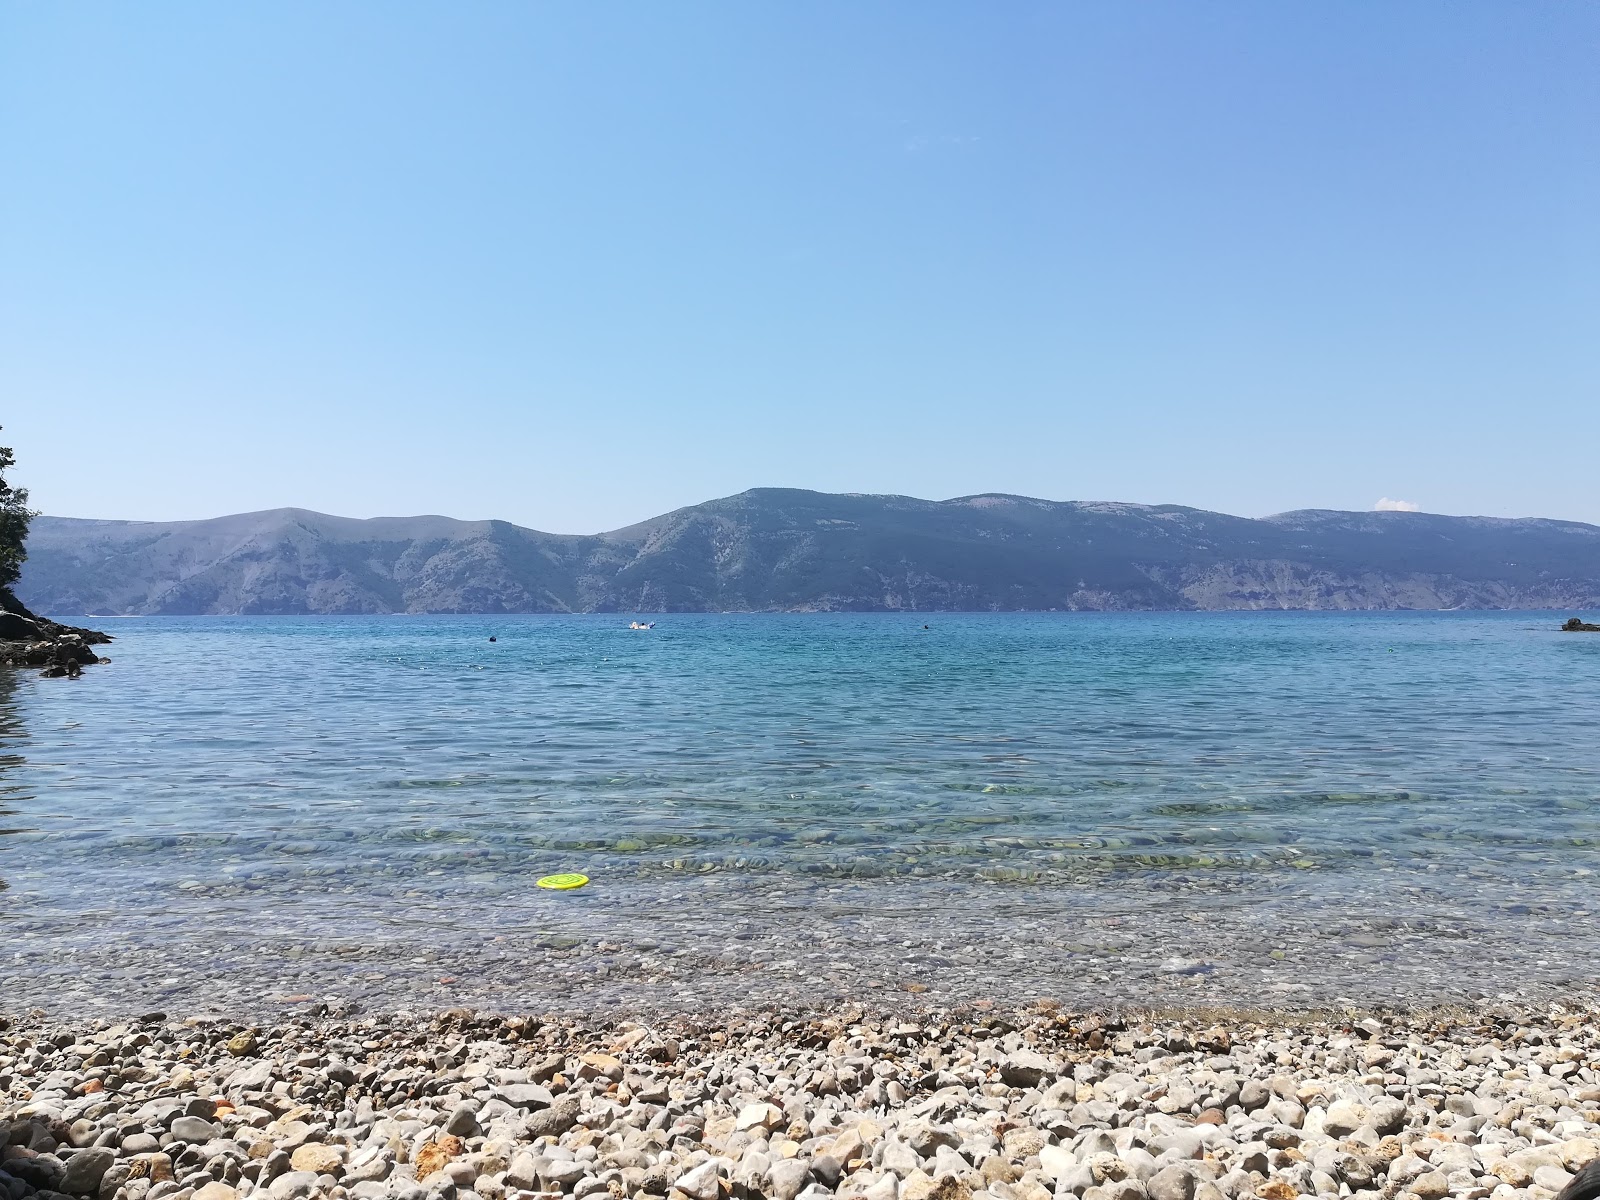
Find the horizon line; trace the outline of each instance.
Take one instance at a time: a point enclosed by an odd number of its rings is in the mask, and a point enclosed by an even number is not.
[[[1546,522],[1600,528],[1600,524],[1558,517],[1540,516],[1505,517],[1466,513],[1457,514],[1391,509],[1292,508],[1253,517],[1181,504],[1105,499],[1058,500],[1015,493],[988,491],[935,499],[890,492],[826,492],[815,489],[769,486],[757,486],[690,504],[678,506],[614,528],[584,533],[557,533],[498,517],[463,518],[441,513],[385,514],[366,517],[353,517],[292,504],[199,517],[162,519],[69,516],[40,512],[35,516],[50,520],[112,525],[192,525],[243,517],[258,517],[281,513],[302,513],[325,519],[353,522],[440,520],[466,525],[498,523],[552,537],[573,538],[604,537],[682,512],[763,492],[781,492],[816,497],[901,501],[940,506],[989,499],[1062,507],[1112,506],[1150,510],[1182,511],[1229,517],[1236,520],[1265,521],[1302,514],[1325,513],[1398,519],[1440,517],[1501,522]]]

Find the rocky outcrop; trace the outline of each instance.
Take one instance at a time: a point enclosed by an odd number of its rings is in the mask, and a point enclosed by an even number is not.
[[[8,590],[0,589],[0,665],[39,668],[45,677],[77,677],[85,666],[107,661],[90,647],[109,643],[112,639],[106,633],[62,624],[34,615]]]
[[[1580,618],[1574,617],[1564,623],[1562,630],[1568,632],[1600,632],[1600,624],[1584,622]]]

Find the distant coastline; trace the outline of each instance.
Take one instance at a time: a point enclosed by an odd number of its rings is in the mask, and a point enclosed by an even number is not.
[[[1050,501],[988,494],[940,501],[758,488],[597,535],[555,535],[498,521],[461,521],[438,516],[357,520],[292,509],[168,523],[38,517],[17,593],[32,608],[62,616],[523,613],[1095,611],[1376,610],[1556,610],[1587,616],[1600,609],[1600,527],[1569,521],[1445,516],[1415,512],[1297,511],[1256,520],[1172,505]]]

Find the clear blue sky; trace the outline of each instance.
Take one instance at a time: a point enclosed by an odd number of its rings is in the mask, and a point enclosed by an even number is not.
[[[1181,503],[1255,516],[1296,507],[1370,508],[1382,496],[1443,512],[1600,518],[1600,5],[1585,3],[1372,2],[841,3],[61,3],[0,1],[0,417],[38,508],[61,515],[173,519],[292,504],[356,516],[434,512],[588,532],[756,485],[947,496],[984,491]]]

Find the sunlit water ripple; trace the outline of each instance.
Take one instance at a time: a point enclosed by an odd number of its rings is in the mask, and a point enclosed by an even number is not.
[[[1551,993],[1590,983],[1600,839],[1600,636],[1560,635],[1552,614],[672,615],[644,634],[615,617],[448,617],[161,619],[114,622],[113,664],[75,681],[0,676],[0,1007],[266,1007],[327,999],[385,1005],[708,1007],[736,1000],[826,1003],[842,995],[921,1003],[982,996],[1008,1001],[1315,1004]],[[566,869],[594,878],[583,892],[545,893],[533,880]]]

